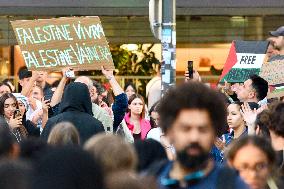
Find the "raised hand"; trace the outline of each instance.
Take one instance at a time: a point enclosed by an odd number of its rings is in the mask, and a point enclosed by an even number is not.
[[[198,72],[194,70],[193,71],[193,78],[189,78],[189,75],[188,70],[186,70],[184,75],[185,77],[185,82],[191,81],[189,80],[201,82],[201,78]]]
[[[44,100],[44,98],[42,98],[41,101],[42,105],[42,109],[44,112],[48,112],[48,110],[50,106],[50,100]]]
[[[221,139],[217,137],[214,143],[215,145],[220,151],[224,151],[225,147],[225,143],[227,143]]]
[[[11,129],[13,129],[21,126],[22,124],[22,116],[19,116],[15,118],[12,117],[14,116],[12,116],[9,121],[8,124]]]
[[[110,80],[114,77],[113,73],[113,69],[105,69],[104,66],[101,66],[101,69],[104,76],[109,80]]]
[[[242,106],[241,104],[241,109],[240,111],[242,115],[245,122],[246,122],[247,126],[254,125],[256,120],[257,115],[257,111],[256,109],[252,110],[251,109],[248,103],[246,101]]]

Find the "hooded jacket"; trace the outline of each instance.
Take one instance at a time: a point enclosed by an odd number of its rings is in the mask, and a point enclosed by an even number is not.
[[[68,85],[64,91],[63,97],[60,106],[59,114],[49,119],[48,120],[46,125],[42,133],[41,137],[47,141],[50,132],[54,125],[60,122],[64,121],[71,122],[77,129],[79,133],[80,137],[81,144],[84,144],[85,141],[95,134],[100,132],[104,132],[104,128],[101,122],[94,118],[92,112],[92,105],[90,96],[89,91],[86,85],[81,83],[72,83]]]

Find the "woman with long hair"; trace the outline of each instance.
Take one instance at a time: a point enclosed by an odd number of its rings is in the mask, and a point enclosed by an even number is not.
[[[18,105],[17,100],[13,94],[9,93],[4,93],[0,98],[0,113],[5,119],[9,126],[9,128],[11,132],[14,136],[18,143],[19,142],[21,141],[28,136],[28,133],[26,129],[22,124],[22,116],[19,109]]]
[[[150,122],[149,121],[145,119],[145,104],[144,100],[142,96],[138,94],[132,94],[134,95],[130,96],[128,103],[128,108],[129,112],[125,115],[124,119],[126,123],[134,138],[135,139],[140,139],[144,140],[145,139],[148,132],[151,128]]]
[[[227,110],[227,123],[229,128],[229,132],[225,134],[222,135],[221,138],[217,138],[215,142],[215,145],[211,151],[215,160],[219,162],[223,162],[225,148],[234,140],[242,137],[247,136],[248,132],[245,121],[241,113],[241,103],[232,103],[228,105]]]

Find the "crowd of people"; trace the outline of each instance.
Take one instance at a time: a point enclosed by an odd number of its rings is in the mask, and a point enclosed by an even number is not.
[[[0,189],[35,189],[39,188],[68,189],[147,189],[176,189],[181,188],[203,189],[207,188],[218,189],[232,188],[239,189],[279,189],[284,188],[284,104],[281,99],[268,99],[269,86],[267,81],[257,75],[252,75],[243,83],[226,83],[213,90],[202,82],[198,72],[194,71],[193,78],[189,78],[189,73],[185,71],[185,82],[171,88],[161,98],[161,92],[157,88],[161,82],[159,74],[147,84],[147,101],[138,93],[134,83],[126,83],[123,90],[112,71],[102,67],[101,72],[111,87],[107,88],[104,84],[85,76],[80,76],[75,79],[68,78],[66,74],[71,68],[62,68],[62,78],[51,85],[46,82],[48,73],[41,71],[28,71],[25,67],[18,72],[20,89],[16,92],[11,80],[4,80],[0,85]],[[284,26],[271,33],[269,56],[284,55]]]

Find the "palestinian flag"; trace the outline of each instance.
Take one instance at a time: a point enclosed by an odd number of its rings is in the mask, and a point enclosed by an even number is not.
[[[223,71],[220,77],[219,81],[222,82],[226,81],[230,83],[239,83],[243,82],[248,79],[250,75],[255,74],[259,74],[260,70],[265,59],[267,47],[268,47],[268,42],[266,41],[233,41],[231,46],[227,60],[224,66]]]

